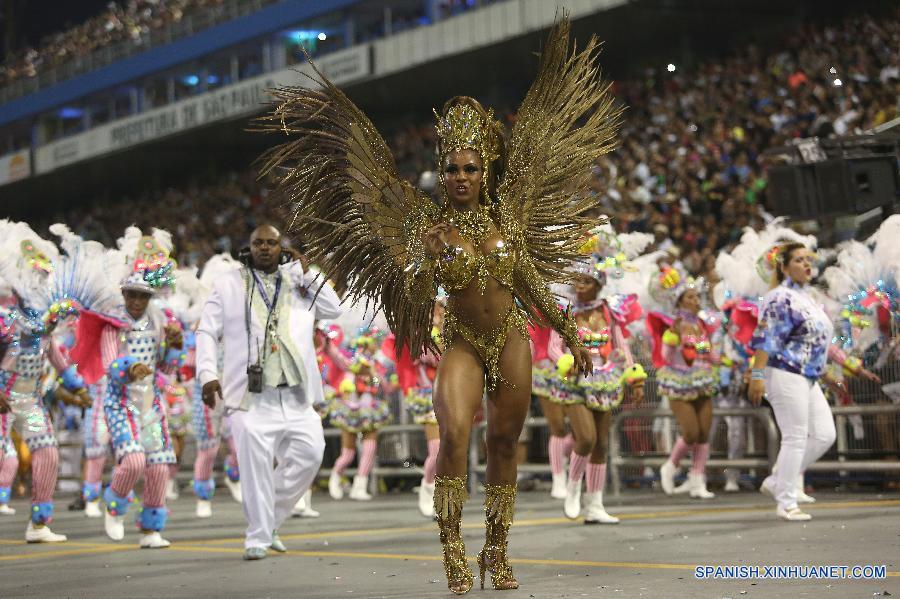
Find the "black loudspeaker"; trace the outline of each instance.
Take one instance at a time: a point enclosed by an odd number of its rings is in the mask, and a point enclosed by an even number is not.
[[[852,212],[852,208],[847,161],[841,159],[821,161],[813,165],[818,191],[819,212],[825,214],[832,214],[840,212]]]
[[[896,160],[891,157],[879,157],[877,158],[861,158],[848,161],[849,169],[848,177],[855,207],[857,213],[862,213],[877,207],[891,204],[895,201],[897,193],[897,169]]]
[[[772,166],[769,171],[769,184],[773,203],[772,207],[777,214],[802,219],[812,219],[821,214],[861,214],[878,207],[891,205],[897,198],[897,162],[894,156],[872,156],[874,157],[830,159],[810,164]]]
[[[818,204],[815,173],[812,167],[807,165],[779,165],[770,167],[768,174],[768,187],[772,203],[771,208],[777,215],[784,215],[799,219],[807,219],[816,218]]]
[[[814,164],[819,189],[820,211],[825,214],[846,213],[861,214],[878,207],[891,204],[895,200],[897,187],[895,178],[896,162],[892,157],[868,157],[860,158],[828,160]]]

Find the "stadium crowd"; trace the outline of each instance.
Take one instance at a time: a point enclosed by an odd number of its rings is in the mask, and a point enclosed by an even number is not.
[[[5,58],[0,66],[0,87],[17,80],[36,76],[39,72],[88,55],[98,49],[118,43],[129,43],[140,46],[148,34],[181,22],[187,16],[201,10],[222,9],[225,0],[126,0],[118,2],[110,1],[107,5],[106,10],[80,24],[41,39],[34,47],[27,46]],[[389,31],[395,33],[429,22],[426,16],[420,8],[398,12],[393,16]],[[476,7],[472,0],[441,0],[435,4],[434,18],[438,20],[456,15]],[[360,31],[359,41],[366,41],[383,36],[386,30],[383,23],[377,23],[373,29]],[[482,6],[497,0],[479,0]]]
[[[0,67],[0,85],[5,85],[17,79],[35,77],[40,70],[50,68],[87,55],[100,48],[114,44],[129,41],[139,45],[146,34],[179,22],[187,15],[197,10],[214,8],[221,5],[224,0],[127,0],[122,2],[109,2],[105,11],[82,23],[44,38],[34,47],[27,47],[7,57]]]

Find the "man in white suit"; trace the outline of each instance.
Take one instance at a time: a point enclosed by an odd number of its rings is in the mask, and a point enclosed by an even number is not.
[[[300,260],[287,261],[279,230],[264,224],[251,233],[248,264],[219,277],[204,307],[196,337],[196,359],[203,401],[212,408],[217,400],[224,400],[236,442],[242,479],[243,509],[247,522],[244,559],[265,559],[267,550],[286,551],[276,532],[313,480],[323,458],[324,442],[321,420],[311,406],[324,395],[313,340],[314,322],[323,319],[334,319],[341,314],[340,301],[333,289],[313,273],[305,272]],[[221,383],[216,363],[220,348],[225,352]]]

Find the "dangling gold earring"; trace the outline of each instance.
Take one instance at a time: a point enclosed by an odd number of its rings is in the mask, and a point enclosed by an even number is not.
[[[483,174],[480,186],[479,196],[480,200],[480,204],[484,206],[490,206],[491,200],[487,188],[489,179],[489,166],[485,166],[482,171]]]
[[[441,207],[449,207],[449,199],[446,187],[445,178],[442,172],[438,177],[438,183],[440,187],[439,194],[438,193],[441,203]]]

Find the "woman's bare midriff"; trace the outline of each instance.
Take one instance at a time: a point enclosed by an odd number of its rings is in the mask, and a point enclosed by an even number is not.
[[[459,321],[477,331],[486,333],[495,329],[501,325],[505,316],[514,305],[514,298],[510,291],[489,275],[486,282],[485,291],[483,295],[477,278],[463,291],[453,293],[450,297],[448,303],[448,308]]]

